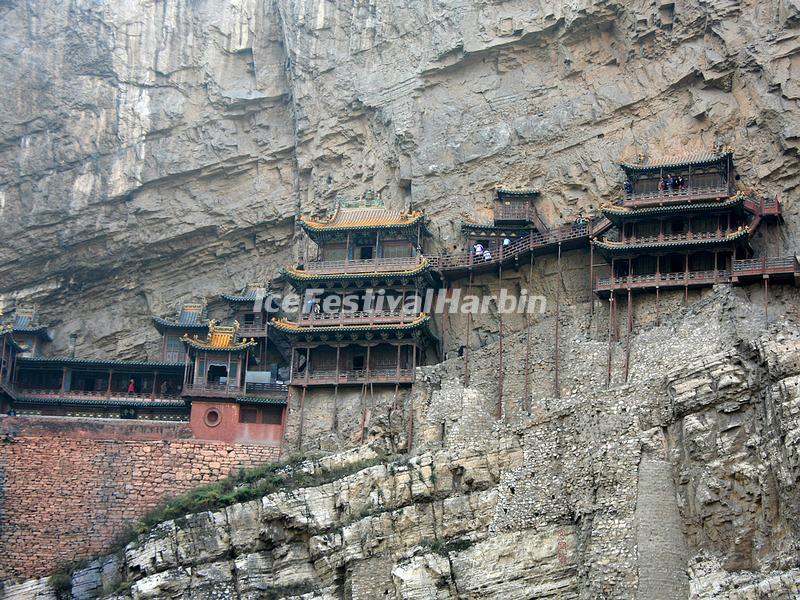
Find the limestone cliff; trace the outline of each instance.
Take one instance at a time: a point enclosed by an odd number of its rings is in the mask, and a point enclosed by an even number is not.
[[[295,215],[330,208],[336,195],[354,196],[368,189],[380,192],[390,206],[424,208],[432,218],[430,248],[460,247],[459,219],[485,210],[495,184],[535,185],[544,191],[539,210],[545,223],[559,224],[611,197],[621,182],[614,161],[643,151],[652,156],[722,144],[734,145],[742,182],[762,192],[782,193],[789,224],[800,225],[793,199],[799,181],[797,60],[800,7],[795,0],[715,1],[433,2],[252,0],[34,3],[26,0],[5,0],[0,5],[0,207],[5,242],[0,246],[0,291],[7,305],[16,299],[38,305],[55,327],[57,350],[78,334],[78,353],[143,356],[156,333],[148,326],[150,313],[166,314],[182,300],[215,295],[273,275],[292,256]],[[787,238],[772,239],[773,252],[795,249],[797,226]]]
[[[425,381],[417,385],[414,403],[418,424],[412,455],[364,468],[331,482],[286,489],[246,503],[161,524],[117,554],[102,558],[72,575],[73,598],[308,598],[515,598],[716,599],[795,598],[800,592],[797,484],[800,399],[800,328],[782,320],[766,332],[752,332],[749,301],[719,288],[674,319],[641,331],[632,342],[632,375],[629,381],[606,390],[596,356],[605,354],[604,344],[587,339],[575,346],[563,376],[572,390],[562,398],[536,393],[528,411],[511,402],[505,424],[496,420],[496,378],[476,372],[468,389],[452,376],[461,361],[456,359],[427,370]],[[378,439],[373,444],[295,467],[313,473],[374,458],[386,441]],[[44,579],[6,588],[7,600],[53,597]],[[544,368],[535,371],[533,385],[541,391],[552,373]],[[485,361],[495,362],[498,356],[488,349]],[[669,342],[669,356],[659,349]]]
[[[429,249],[461,248],[460,220],[486,214],[495,184],[538,186],[543,191],[538,210],[546,224],[561,224],[613,197],[622,181],[614,161],[643,152],[653,156],[731,144],[743,186],[782,197],[787,226],[769,240],[769,253],[794,253],[798,239],[798,65],[800,6],[795,0],[755,1],[433,2],[255,0],[67,3],[0,0],[0,218],[0,295],[37,304],[54,326],[57,352],[75,332],[82,355],[144,356],[153,350],[149,316],[200,296],[209,297],[268,277],[304,250],[295,233],[295,216],[330,209],[336,197],[377,190],[391,208],[423,208],[430,218]],[[590,301],[586,252],[566,254],[559,270],[551,257],[506,275],[506,284],[561,300],[532,324],[517,316],[504,322],[504,394],[498,394],[498,319],[490,313],[469,324],[450,318],[445,349],[471,345],[470,383],[465,387],[463,359],[423,368],[411,393],[375,406],[367,437],[377,445],[414,448],[408,459],[371,467],[332,483],[281,492],[250,503],[163,524],[118,555],[99,560],[72,579],[74,597],[91,598],[117,588],[135,598],[487,598],[792,598],[798,596],[798,389],[800,346],[796,291],[773,289],[771,323],[766,327],[760,290],[720,287],[683,299],[664,295],[659,324],[647,299],[636,305],[632,338],[608,343],[608,309]],[[333,434],[311,409],[305,446],[334,450],[352,445],[352,421]],[[54,597],[43,580],[5,588],[6,598]],[[325,459],[334,463],[372,452],[363,447]],[[474,288],[490,292],[497,280],[484,275]],[[553,354],[557,319],[560,355]]]

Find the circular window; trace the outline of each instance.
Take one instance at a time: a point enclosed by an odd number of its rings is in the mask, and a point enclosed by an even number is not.
[[[204,419],[205,424],[210,427],[214,427],[218,425],[221,421],[221,416],[219,411],[215,408],[210,408],[205,412]]]

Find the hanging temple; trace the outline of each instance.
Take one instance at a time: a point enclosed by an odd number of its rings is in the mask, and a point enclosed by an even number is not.
[[[601,206],[597,214],[557,228],[548,228],[534,209],[540,194],[536,189],[496,189],[491,223],[465,222],[461,227],[468,251],[456,254],[429,254],[423,250],[428,235],[423,212],[390,211],[373,195],[340,204],[332,216],[321,220],[301,218],[299,224],[316,249],[316,256],[286,267],[280,277],[302,298],[315,289],[315,298],[295,315],[273,315],[258,301],[268,293],[267,284],[250,285],[240,292],[221,296],[229,306],[233,324],[227,326],[208,318],[203,303],[185,304],[175,317],[153,316],[153,324],[161,336],[160,357],[147,361],[85,359],[73,356],[51,356],[46,350],[52,339],[47,327],[33,309],[17,306],[11,319],[0,322],[0,410],[8,414],[188,421],[195,439],[282,445],[290,398],[299,398],[298,427],[302,438],[306,391],[315,388],[351,388],[365,394],[376,386],[403,388],[415,382],[416,366],[442,360],[446,327],[434,333],[432,316],[420,310],[407,310],[405,300],[428,289],[483,273],[498,273],[533,261],[535,256],[582,248],[590,250],[588,285],[596,296],[609,301],[609,345],[616,334],[617,302],[645,292],[658,298],[664,290],[682,290],[687,300],[689,289],[720,284],[763,284],[767,311],[770,284],[795,284],[800,270],[796,256],[755,256],[749,241],[759,229],[768,242],[770,227],[782,224],[781,200],[748,193],[737,183],[732,154],[728,150],[620,165],[625,175],[625,188],[614,203]],[[367,290],[380,291],[390,308],[373,306]],[[459,350],[468,377],[469,347]],[[345,296],[350,296],[350,307],[343,309]]]

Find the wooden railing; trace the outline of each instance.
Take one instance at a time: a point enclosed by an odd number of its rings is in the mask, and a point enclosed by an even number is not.
[[[283,394],[288,391],[288,384],[274,382],[272,383],[260,383],[248,382],[245,386],[245,395],[262,395]]]
[[[412,322],[420,315],[400,310],[394,311],[345,311],[333,313],[302,313],[298,320],[298,324],[306,326],[334,326],[357,325],[388,324],[402,324]]]
[[[285,394],[288,390],[288,385],[280,383],[248,383],[243,386],[236,383],[226,384],[196,382],[184,385],[184,395],[206,397],[234,397],[248,395],[253,396],[266,395]]]
[[[671,190],[659,190],[648,192],[626,192],[624,196],[624,205],[635,208],[639,207],[654,206],[673,203],[681,203],[689,201],[704,199],[712,199],[730,195],[730,188],[726,185],[717,185],[715,186],[708,186],[688,187],[683,189]]]
[[[267,334],[267,323],[262,323],[260,324],[243,324],[241,325],[238,333],[239,337],[256,337],[263,336]]]
[[[208,383],[200,381],[200,382],[189,383],[184,385],[183,394],[191,396],[212,397],[233,397],[243,395],[244,387],[236,383],[227,384],[213,383]]]
[[[738,260],[733,261],[733,274],[737,276],[767,274],[777,274],[796,273],[800,272],[800,264],[795,256],[790,256],[786,257],[766,257]]]
[[[715,230],[706,232],[688,232],[659,234],[651,236],[636,236],[623,238],[622,243],[627,244],[641,244],[671,242],[679,242],[695,240],[722,240],[734,232],[730,230]]]
[[[704,270],[702,271],[691,271],[611,277],[603,278],[596,278],[595,291],[606,291],[618,289],[636,288],[677,285],[693,285],[711,283],[726,283],[730,281],[730,270]]]
[[[749,197],[744,200],[744,205],[745,209],[754,214],[761,216],[773,216],[780,215],[782,210],[780,199],[776,197],[768,198],[769,197],[757,198]]]
[[[513,204],[509,205],[498,203],[494,207],[494,221],[497,222],[510,221],[529,222],[532,218],[532,211],[530,206],[526,205]]]
[[[306,377],[306,372],[294,372],[292,379],[292,385],[327,385],[332,384],[343,385],[353,383],[413,383],[415,376],[414,370],[406,368],[379,368],[381,369],[342,370],[338,372],[334,369],[312,369]]]
[[[75,400],[89,400],[140,401],[157,402],[161,401],[172,402],[181,399],[177,395],[157,393],[130,393],[112,390],[111,392],[101,391],[64,390],[56,389],[41,389],[13,386],[13,392],[18,398],[50,400],[58,399]]]
[[[305,271],[316,274],[337,273],[350,273],[381,272],[403,270],[409,270],[418,266],[422,260],[422,256],[411,256],[413,257],[380,258],[348,260],[319,261],[306,263],[304,267]]]
[[[580,224],[569,225],[545,232],[536,232],[521,238],[507,246],[501,246],[487,258],[483,256],[476,256],[473,252],[462,254],[446,254],[427,257],[435,270],[443,271],[467,268],[480,265],[495,264],[521,256],[538,249],[542,249],[567,241],[589,237],[590,224],[588,221]]]

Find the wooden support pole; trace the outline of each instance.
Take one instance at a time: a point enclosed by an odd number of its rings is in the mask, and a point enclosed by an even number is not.
[[[504,381],[503,366],[503,323],[502,312],[498,306],[499,347],[499,361],[498,384],[498,419],[503,419],[503,385]],[[502,290],[502,260],[498,265],[499,290]]]
[[[106,393],[106,397],[108,398],[111,396],[112,388],[113,373],[113,369],[109,369],[108,378],[108,383]]]
[[[632,319],[633,315],[632,310],[632,299],[631,290],[628,288],[627,303],[627,327],[626,344],[625,367],[625,382],[629,381],[628,380],[630,361],[630,346],[632,331]]]
[[[558,245],[557,263],[558,279],[556,283],[556,303],[555,326],[555,353],[554,360],[555,364],[554,375],[554,397],[560,398],[560,308],[560,291],[563,281],[561,259],[561,241]]]
[[[530,385],[531,331],[531,317],[529,309],[531,307],[525,306],[526,324],[526,342],[525,365],[524,373],[525,379],[525,396],[523,406],[526,411],[530,411],[531,395]],[[530,302],[532,287],[533,261],[533,254],[530,255],[528,286],[528,302]]]
[[[607,365],[607,388],[610,387],[611,377],[612,352],[613,324],[614,302],[614,293],[612,289],[609,298],[609,327],[608,342]]]
[[[471,328],[471,311],[467,313],[466,332],[464,347],[464,382],[465,388],[469,386],[470,377],[469,368],[469,347]],[[473,273],[472,268],[470,265],[469,277],[468,295],[471,294],[473,281]]]
[[[307,389],[306,385],[302,385],[302,390],[300,402],[300,410],[298,430],[298,450],[302,449],[303,436],[304,422],[304,410],[305,398]],[[308,365],[306,365],[306,369],[308,372]]]
[[[593,244],[590,239],[589,243],[590,251],[589,278],[589,287],[590,309],[590,315],[594,315],[594,295],[593,291],[594,279],[594,259]]]
[[[765,329],[768,328],[768,315],[769,293],[769,276],[765,274],[764,276],[764,311],[765,325]]]

